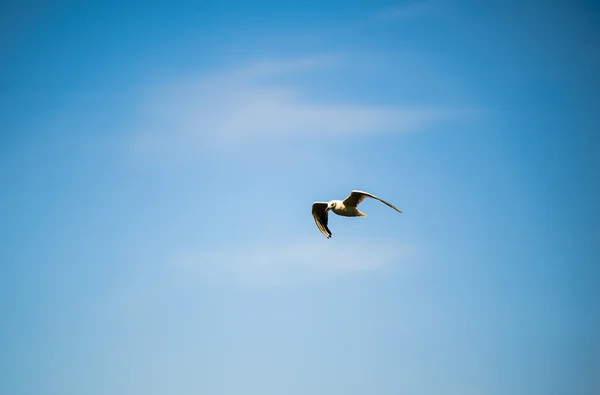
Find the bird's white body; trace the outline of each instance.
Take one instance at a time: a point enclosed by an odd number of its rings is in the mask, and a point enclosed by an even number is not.
[[[357,207],[349,206],[344,205],[343,201],[339,200],[333,200],[328,203],[328,205],[332,205],[331,211],[338,215],[348,217],[366,217],[367,215],[359,211]]]

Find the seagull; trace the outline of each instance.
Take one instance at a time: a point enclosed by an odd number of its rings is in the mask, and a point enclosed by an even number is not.
[[[353,190],[345,200],[332,200],[328,202],[314,202],[312,206],[312,215],[318,228],[326,238],[330,239],[332,234],[327,226],[328,222],[328,211],[331,210],[337,215],[349,217],[366,217],[367,215],[359,211],[357,207],[365,198],[369,197],[380,201],[400,213],[403,212],[391,204],[369,193],[357,190]]]

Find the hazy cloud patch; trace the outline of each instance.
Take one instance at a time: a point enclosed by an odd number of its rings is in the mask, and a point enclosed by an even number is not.
[[[136,130],[140,130],[134,141],[134,147],[137,152],[153,153],[166,151],[176,155],[207,151],[223,153],[237,152],[249,148],[273,147],[283,143],[303,144],[308,145],[317,140],[321,143],[341,138],[345,142],[374,135],[412,132],[422,130],[435,123],[458,117],[463,117],[463,111],[443,106],[404,106],[392,104],[382,105],[317,101],[311,99],[297,88],[291,87],[280,81],[275,82],[276,77],[289,77],[297,74],[334,69],[339,56],[319,56],[279,61],[260,61],[238,69],[225,72],[189,77],[150,92],[140,104],[136,118]]]
[[[237,281],[242,283],[258,285],[301,282],[318,280],[329,277],[377,270],[389,265],[406,263],[414,254],[414,249],[406,245],[390,241],[380,241],[364,240],[359,243],[340,242],[336,243],[326,240],[317,240],[275,245],[263,245],[234,248],[226,248],[196,252],[184,252],[173,255],[170,264],[182,271],[187,277],[202,281]]]

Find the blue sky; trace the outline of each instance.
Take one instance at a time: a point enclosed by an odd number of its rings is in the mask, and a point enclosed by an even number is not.
[[[0,8],[0,310],[0,392],[8,394],[399,394],[593,394],[600,386],[599,256],[600,252],[600,106],[600,12],[591,2],[424,2],[345,1],[341,2],[4,2]],[[360,205],[368,218],[330,217],[331,240],[324,239],[309,214],[312,202],[346,197],[352,189],[367,190],[402,208],[402,216],[372,199]]]

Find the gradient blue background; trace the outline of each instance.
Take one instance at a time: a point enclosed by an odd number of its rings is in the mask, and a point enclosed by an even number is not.
[[[600,389],[600,136],[600,10],[591,2],[470,1],[434,1],[166,2],[3,1],[0,14],[0,394],[401,394],[597,394]],[[366,189],[404,210],[401,216],[376,201],[364,201],[365,219],[330,218],[331,241],[322,237],[309,213],[312,202],[345,197],[351,189]]]

